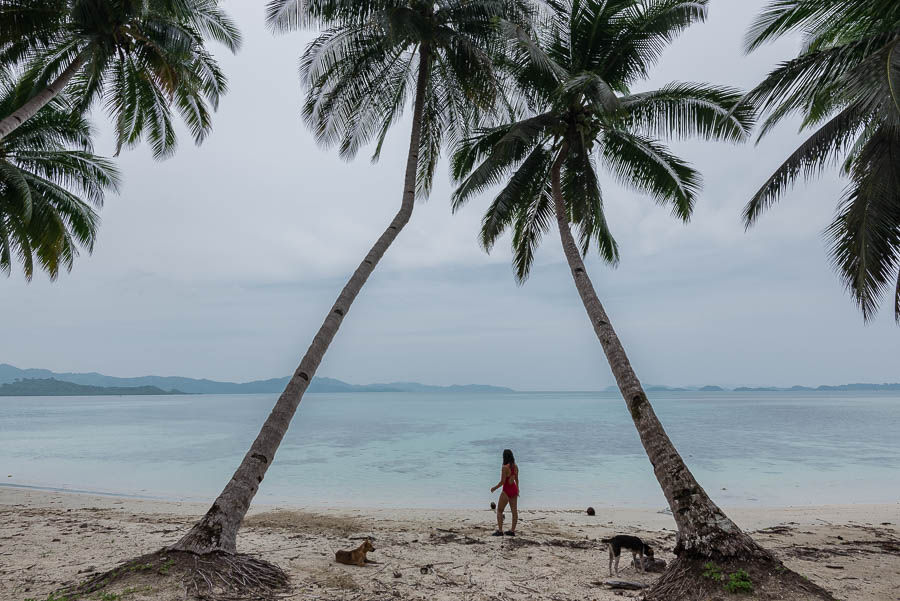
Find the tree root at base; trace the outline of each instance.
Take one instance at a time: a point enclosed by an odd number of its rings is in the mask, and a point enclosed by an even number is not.
[[[136,574],[167,576],[180,578],[186,593],[204,601],[268,601],[290,593],[290,578],[279,566],[249,555],[218,552],[202,554],[162,549],[127,561],[106,572],[95,574],[83,582],[59,591],[68,598],[76,598],[96,592]]]
[[[643,597],[644,601],[706,601],[710,599],[725,599],[734,597],[749,600],[836,601],[834,597],[824,589],[786,567],[776,559],[755,557],[744,559],[715,560],[679,557],[672,562],[663,574]],[[731,595],[726,587],[732,575],[744,571],[752,590],[734,591],[745,594]]]

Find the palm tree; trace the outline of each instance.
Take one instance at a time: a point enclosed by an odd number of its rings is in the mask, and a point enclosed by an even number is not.
[[[671,442],[650,403],[588,275],[582,257],[594,243],[605,262],[617,263],[619,251],[605,219],[597,167],[600,162],[623,184],[649,195],[683,221],[689,220],[701,185],[700,174],[661,143],[660,138],[697,137],[710,140],[741,141],[748,136],[753,120],[752,110],[736,106],[741,97],[736,90],[699,84],[674,83],[654,91],[631,93],[630,88],[643,79],[665,46],[682,30],[706,17],[705,0],[573,0],[557,3],[549,10],[537,39],[511,28],[510,78],[517,96],[528,109],[526,116],[480,131],[461,144],[453,159],[453,173],[459,184],[452,202],[456,211],[475,195],[506,181],[487,209],[481,231],[481,243],[489,251],[503,233],[511,229],[515,272],[520,282],[528,277],[536,248],[554,218],[576,287],[678,526],[677,562],[653,591],[654,599],[675,599],[685,573],[711,559],[770,563],[774,559],[729,519],[700,486]],[[577,241],[570,224],[577,226]]]
[[[26,279],[32,279],[36,263],[55,280],[61,268],[71,270],[80,247],[92,251],[99,219],[93,207],[101,205],[105,192],[118,190],[118,173],[109,161],[92,154],[91,127],[84,118],[71,112],[61,97],[57,97],[37,113],[34,117],[0,141],[0,269],[9,276],[14,258],[21,260]],[[28,99],[27,86],[16,84],[7,73],[0,76],[0,116],[12,113]]]
[[[304,107],[304,118],[324,147],[338,146],[342,156],[350,160],[365,143],[376,140],[374,159],[378,158],[386,133],[400,117],[409,100],[413,105],[411,134],[399,211],[347,282],[238,469],[203,518],[172,549],[200,553],[235,550],[238,529],[315,372],[353,302],[382,257],[411,217],[416,196],[427,197],[443,144],[460,140],[478,108],[493,105],[497,89],[493,72],[492,49],[499,37],[495,25],[497,18],[519,16],[513,3],[488,0],[442,0],[437,2],[414,0],[271,0],[267,6],[267,22],[277,32],[292,30],[302,25],[315,24],[324,30],[306,49],[301,59],[301,78],[308,91]]]
[[[836,217],[826,231],[832,263],[867,321],[874,317],[884,296],[893,295],[895,319],[900,323],[900,5],[894,0],[779,0],[770,4],[754,23],[747,37],[748,52],[793,31],[803,32],[805,40],[801,55],[778,66],[746,98],[769,113],[759,136],[765,135],[788,115],[801,114],[803,129],[815,129],[811,136],[793,152],[748,202],[743,217],[748,228],[801,177],[809,178],[836,164],[850,181],[838,204]]]
[[[217,108],[220,96],[227,90],[226,78],[205,46],[207,38],[219,41],[235,52],[240,44],[240,36],[235,26],[219,7],[217,0],[0,0],[0,65],[25,65],[33,87],[33,96],[0,121],[0,139],[9,135],[65,89],[72,96],[78,110],[84,111],[100,99],[116,124],[117,150],[135,145],[145,136],[149,140],[155,157],[164,158],[174,151],[176,139],[171,117],[172,107],[180,113],[196,142],[201,143],[211,128],[211,109]]]

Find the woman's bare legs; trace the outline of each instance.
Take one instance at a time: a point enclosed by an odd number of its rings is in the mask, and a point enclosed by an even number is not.
[[[518,497],[517,496],[509,498],[509,503],[511,510],[512,515],[511,532],[515,533],[516,528],[518,519],[517,502]]]
[[[509,501],[509,499],[505,492],[501,492],[497,508],[497,517],[498,531],[503,532],[503,513]]]

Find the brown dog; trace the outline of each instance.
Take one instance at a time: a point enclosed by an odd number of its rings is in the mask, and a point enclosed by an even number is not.
[[[339,563],[350,565],[364,566],[367,561],[366,556],[367,552],[374,552],[375,549],[370,540],[366,539],[359,547],[354,550],[338,550],[335,554],[335,560]]]

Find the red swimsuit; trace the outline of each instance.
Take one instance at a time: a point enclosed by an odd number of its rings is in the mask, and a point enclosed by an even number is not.
[[[503,484],[502,489],[505,494],[510,498],[517,497],[519,494],[519,489],[517,484],[512,481],[512,477],[517,475],[517,469],[515,464],[510,464],[510,472]]]

